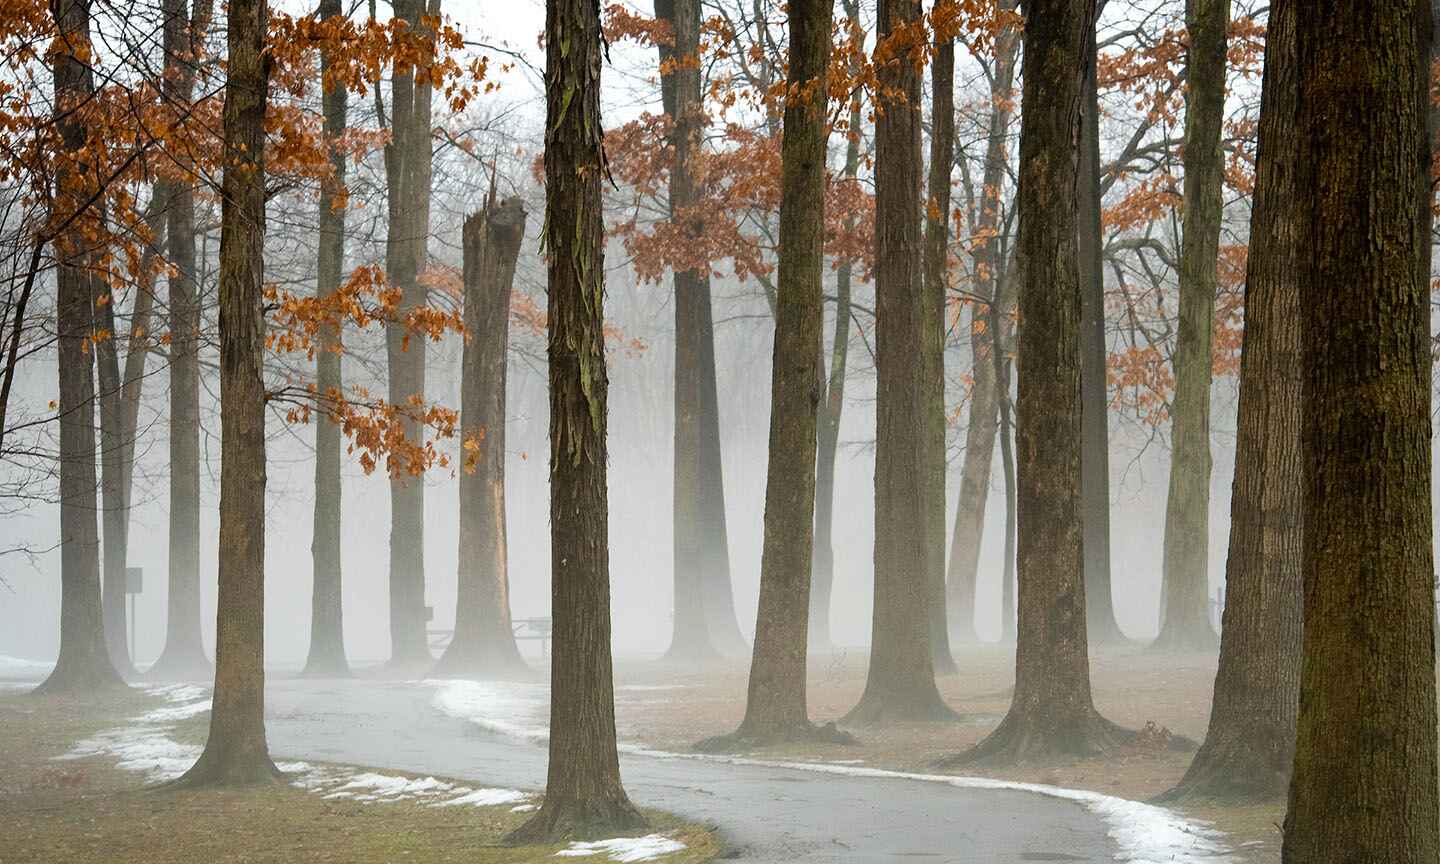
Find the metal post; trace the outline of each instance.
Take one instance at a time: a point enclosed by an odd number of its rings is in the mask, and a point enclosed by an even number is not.
[[[135,650],[135,593],[129,594],[129,610],[130,616],[129,629],[129,646],[130,660],[133,665],[136,661]]]

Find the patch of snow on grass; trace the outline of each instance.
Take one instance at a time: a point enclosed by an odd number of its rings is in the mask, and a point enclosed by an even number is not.
[[[436,806],[470,806],[483,807],[513,804],[527,800],[531,797],[528,793],[521,792],[517,790],[500,788],[480,788],[467,791],[451,799],[441,802]],[[520,805],[533,810],[535,805]],[[511,810],[520,810],[519,806]]]
[[[203,749],[199,746],[183,744],[168,737],[169,727],[146,728],[137,726],[128,726],[99,733],[76,743],[69,752],[55,758],[64,760],[103,755],[118,757],[116,768],[144,773],[148,781],[158,782],[177,778],[194,764]]]
[[[588,842],[574,842],[566,849],[556,853],[556,857],[586,857],[604,853],[613,862],[637,862],[646,861],[684,850],[686,846],[682,842],[657,834],[636,838],[619,838]]]

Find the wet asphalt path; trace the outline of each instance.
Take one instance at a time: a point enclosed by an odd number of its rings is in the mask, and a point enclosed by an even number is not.
[[[804,771],[622,754],[622,777],[628,792],[638,805],[672,811],[688,819],[715,824],[738,860],[779,864],[828,864],[834,862],[949,862],[965,864],[1060,861],[1110,862],[1118,852],[1101,820],[1075,803],[1022,792],[966,789],[916,780],[837,776]],[[547,753],[545,745],[501,735],[448,715],[433,706],[433,686],[368,680],[334,681],[272,679],[267,687],[269,741],[276,757],[333,761],[448,776],[484,785],[541,790],[545,781]]]

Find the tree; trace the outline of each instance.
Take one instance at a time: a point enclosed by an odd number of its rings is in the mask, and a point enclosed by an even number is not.
[[[511,627],[506,536],[505,489],[506,396],[510,309],[516,264],[524,234],[526,215],[521,199],[513,197],[496,204],[493,188],[485,209],[466,218],[463,231],[465,327],[467,332],[462,361],[462,434],[467,456],[460,479],[460,520],[455,633],[437,666],[437,673],[494,677],[529,677],[531,673],[520,655]]]
[[[56,321],[58,352],[60,447],[59,461],[61,542],[61,646],[55,669],[35,690],[36,694],[83,693],[125,686],[111,662],[103,633],[94,420],[95,391],[93,354],[90,348],[94,335],[93,307],[98,279],[93,234],[99,218],[90,201],[87,131],[79,111],[95,93],[94,78],[90,63],[90,6],[88,0],[62,0],[51,5],[57,31],[56,43],[50,54],[55,91],[54,116],[61,146],[54,184],[55,206],[50,219],[70,223],[54,236],[55,251],[60,263],[57,273]]]
[[[874,596],[870,660],[865,690],[859,703],[845,716],[845,722],[856,725],[902,720],[941,720],[954,718],[935,686],[929,606],[934,599],[926,549],[928,523],[925,504],[924,377],[914,351],[922,342],[924,311],[921,286],[920,187],[920,72],[915,57],[926,49],[919,0],[882,0],[879,7],[875,64],[881,89],[877,101],[875,176],[876,196],[875,264],[877,304],[876,345],[877,405],[875,504]]]
[[[516,842],[543,841],[643,828],[645,820],[629,801],[620,782],[614,716],[609,587],[606,423],[608,386],[603,333],[604,268],[601,184],[606,174],[600,111],[601,35],[597,0],[557,0],[546,5],[545,225],[566,229],[545,231],[548,290],[548,343],[550,410],[550,501],[553,635],[549,761],[545,798],[539,811],[509,837]]]
[[[216,666],[209,734],[198,762],[175,782],[180,786],[237,785],[274,782],[279,773],[269,757],[264,724],[264,654],[265,390],[261,375],[266,328],[262,312],[263,244],[265,217],[265,123],[271,62],[264,49],[268,18],[265,0],[230,0],[228,11],[228,47],[223,122],[224,157],[221,193],[221,233],[219,267],[220,319],[221,474]]]
[[[1430,264],[1431,260],[1431,154],[1426,129],[1430,105],[1431,4],[1412,0],[1388,0],[1362,5],[1340,5],[1317,17],[1304,4],[1277,3],[1296,22],[1297,192],[1286,215],[1296,231],[1303,351],[1303,651],[1295,757],[1282,850],[1284,862],[1433,861],[1440,855],[1440,805],[1437,794],[1431,450]]]
[[[1087,31],[1093,27],[1095,1],[1031,0],[1024,5],[1025,18],[1018,205],[1021,224],[1018,251],[1021,263],[1017,425],[1017,477],[1019,612],[1015,691],[1010,709],[996,730],[974,748],[948,760],[948,764],[1005,763],[1052,755],[1089,756],[1122,740],[1125,733],[1096,712],[1090,690],[1080,516],[1080,290],[1076,248],[1076,189],[1082,77]]]
[[[790,52],[783,123],[779,271],[778,282],[760,596],[745,716],[737,732],[700,744],[702,750],[722,750],[791,741],[847,741],[848,737],[830,725],[819,729],[808,720],[806,689],[809,600],[813,542],[817,413],[821,390],[819,355],[822,343],[823,219],[827,138],[826,115],[833,0],[793,0],[789,13]]]
[[[1166,798],[1200,797],[1234,801],[1279,799],[1286,793],[1292,768],[1301,661],[1303,464],[1301,457],[1302,389],[1302,312],[1297,277],[1300,259],[1289,208],[1297,196],[1298,145],[1295,64],[1296,5],[1280,3],[1271,10],[1267,28],[1256,178],[1244,305],[1244,329],[1226,591],[1218,667],[1207,735],[1184,777]]]
[[[995,323],[1008,321],[1010,310],[998,295],[1005,258],[999,235],[1002,221],[1001,188],[1008,166],[1006,137],[1013,115],[1013,84],[1019,37],[1018,27],[1006,26],[996,35],[990,89],[990,110],[978,203],[971,208],[976,214],[973,249],[977,301],[971,307],[971,346],[974,379],[957,508],[951,540],[946,586],[947,620],[953,644],[966,644],[978,641],[974,626],[979,555],[988,500],[1000,404],[1009,400],[1008,388],[999,387],[1003,348]],[[1013,14],[1016,0],[1001,0],[1000,11]],[[1014,605],[1004,611],[1007,623]]]
[[[933,666],[937,674],[959,674],[951,652],[946,615],[946,431],[944,351],[946,338],[951,180],[955,143],[954,70],[955,58],[954,18],[960,13],[957,2],[939,2],[933,12],[934,56],[931,64],[932,86],[929,187],[923,242],[920,338],[922,442],[924,448],[921,465],[925,523],[923,539],[926,578],[930,587],[928,607]]]
[[[425,305],[427,289],[418,277],[427,257],[431,166],[431,67],[435,53],[435,33],[424,21],[438,18],[441,0],[411,0],[399,0],[393,6],[413,50],[396,52],[393,59],[391,127],[392,137],[384,152],[387,186],[386,276],[401,293],[400,319],[387,328],[387,359],[389,371],[389,401],[395,405],[408,404],[413,397],[423,397],[425,386],[425,339],[411,339],[411,332],[402,322],[405,314]],[[428,667],[432,660],[426,638],[424,548],[424,485],[418,477],[391,474],[390,596],[391,665],[398,671]],[[412,418],[404,420],[406,438],[418,438],[421,428]]]
[[[1115,618],[1112,592],[1110,534],[1108,375],[1103,257],[1101,170],[1099,140],[1098,59],[1096,41],[1099,15],[1107,0],[1098,0],[1095,24],[1088,29],[1083,82],[1078,194],[1078,244],[1081,286],[1081,358],[1082,414],[1081,497],[1088,640],[1091,645],[1124,643],[1125,638]]]
[[[666,659],[684,663],[708,663],[723,655],[743,656],[746,648],[734,611],[730,572],[719,433],[719,420],[709,268],[681,269],[674,270],[675,337],[673,542],[674,554],[674,631]],[[660,44],[662,101],[673,126],[670,141],[674,156],[669,185],[670,218],[692,243],[705,234],[706,226],[699,207],[702,189],[696,173],[704,116],[699,59],[701,0],[659,0],[656,17],[670,25],[671,45]]]
[[[201,317],[196,278],[195,208],[192,152],[175,146],[176,174],[159,193],[167,202],[167,257],[171,266],[168,284],[170,347],[170,482],[168,582],[165,647],[146,676],[162,680],[203,680],[211,675],[211,664],[204,652],[201,634],[200,579],[200,479],[199,356]],[[189,0],[165,0],[163,34],[166,74],[161,88],[165,98],[184,111],[192,99],[195,70],[194,62],[211,14],[208,0],[196,2],[193,19],[188,13]]]
[[[315,500],[312,545],[312,604],[310,649],[303,674],[317,676],[348,676],[349,668],[345,653],[343,620],[341,527],[342,523],[342,430],[340,424],[324,418],[316,424]],[[348,126],[348,89],[344,80],[335,76],[334,44],[326,43],[321,49],[322,109],[325,135],[329,144],[331,176],[322,181],[318,208],[317,295],[323,299],[333,298],[341,286],[345,248],[345,200],[346,156],[338,142]],[[343,345],[339,323],[324,327],[317,359],[316,387],[324,399],[340,399],[343,391],[341,354]],[[339,0],[321,0],[316,15],[323,20],[345,15]]]
[[[1179,273],[1180,312],[1174,358],[1175,392],[1172,404],[1172,453],[1164,539],[1165,616],[1155,646],[1164,650],[1210,650],[1217,640],[1209,618],[1208,564],[1210,457],[1209,429],[1213,323],[1216,289],[1216,262],[1223,203],[1221,198],[1224,161],[1219,145],[1224,114],[1227,34],[1230,0],[1186,0],[1186,25],[1189,32],[1184,159],[1184,221]]]

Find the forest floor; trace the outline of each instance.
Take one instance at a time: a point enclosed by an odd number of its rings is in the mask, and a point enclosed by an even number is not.
[[[1138,646],[1092,652],[1092,685],[1096,707],[1109,719],[1131,729],[1155,728],[1138,743],[1102,758],[992,769],[941,772],[933,766],[938,760],[968,748],[993,730],[1007,712],[1013,680],[1013,650],[991,645],[957,651],[960,674],[940,677],[937,682],[948,705],[962,716],[961,722],[902,724],[856,731],[858,745],[792,745],[753,751],[756,757],[803,761],[841,762],[907,772],[954,773],[1088,790],[1144,802],[1170,789],[1183,775],[1194,753],[1169,747],[1161,730],[1199,742],[1205,735],[1215,670],[1215,656],[1157,654]],[[703,739],[735,730],[744,715],[748,671],[741,665],[696,675],[657,663],[622,662],[616,672],[619,683],[631,686],[617,702],[619,734],[623,740],[669,751],[684,751]],[[1240,857],[1253,864],[1273,864],[1280,860],[1280,827],[1284,803],[1242,807],[1190,805],[1173,808],[1225,831]],[[857,703],[865,685],[866,652],[857,648],[811,658],[808,698],[811,719],[819,724],[838,719]]]
[[[562,850],[573,856],[586,851],[565,845],[512,847],[502,844],[502,837],[526,818],[533,805],[516,806],[513,799],[497,805],[441,806],[433,791],[410,796],[392,795],[384,786],[444,787],[452,797],[471,790],[458,782],[390,772],[380,775],[351,767],[306,764],[309,789],[286,783],[243,791],[156,789],[155,774],[119,768],[115,751],[78,756],[85,744],[134,727],[135,718],[167,710],[164,696],[142,691],[80,698],[36,697],[9,688],[0,697],[0,864],[131,862],[174,864],[194,862],[325,862],[361,864],[402,861],[483,864],[552,860]],[[664,864],[698,864],[720,855],[719,841],[712,830],[654,812],[648,814],[659,843],[678,841],[685,847],[657,858]],[[153,765],[165,761],[164,748],[145,736],[145,730],[163,730],[170,745],[193,749],[205,737],[208,715],[183,708],[173,725],[139,727],[121,758]],[[617,851],[603,851],[583,856],[586,861],[630,860]]]

